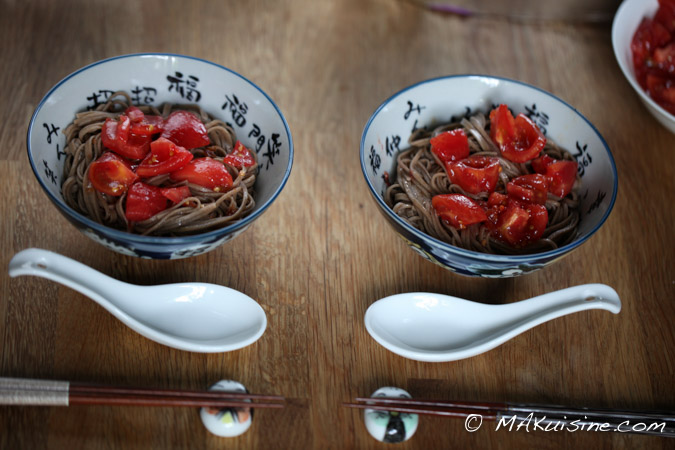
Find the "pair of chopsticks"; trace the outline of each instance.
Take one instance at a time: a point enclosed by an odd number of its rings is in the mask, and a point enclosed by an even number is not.
[[[675,412],[635,411],[567,407],[502,403],[490,403],[396,398],[359,398],[352,403],[342,403],[345,407],[439,416],[455,418],[468,418],[479,414],[484,420],[495,421],[503,428],[517,430],[520,423],[525,424],[520,428],[543,429],[547,431],[583,431],[614,431],[638,434],[648,434],[666,437],[675,437]],[[539,428],[534,427],[535,422]]]
[[[50,406],[95,405],[149,406],[164,407],[207,407],[220,408],[229,407],[252,408],[284,408],[284,397],[273,395],[265,395],[216,391],[203,391],[96,385],[64,381],[38,380],[0,377],[0,404],[11,405],[37,405]]]

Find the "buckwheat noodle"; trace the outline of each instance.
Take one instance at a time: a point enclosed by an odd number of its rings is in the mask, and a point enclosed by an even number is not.
[[[110,227],[145,235],[168,236],[195,234],[218,228],[241,219],[251,212],[255,205],[253,188],[256,180],[257,166],[239,169],[225,164],[233,179],[233,186],[225,192],[216,192],[188,182],[172,183],[167,174],[142,180],[149,184],[162,187],[189,186],[191,196],[144,221],[131,224],[125,219],[125,194],[119,197],[108,196],[93,189],[88,178],[89,165],[105,151],[101,143],[101,128],[107,117],[116,118],[133,102],[127,92],[119,91],[110,96],[110,100],[93,110],[77,113],[75,119],[64,131],[66,142],[65,150],[66,154],[62,192],[64,199],[69,206],[97,222]],[[166,117],[174,110],[190,110],[196,113],[205,125],[211,144],[207,146],[190,150],[197,157],[209,156],[221,162],[226,155],[232,151],[236,138],[234,130],[223,122],[212,118],[197,105],[182,105],[164,104],[160,109],[150,106],[138,106],[145,113]]]
[[[510,179],[534,172],[528,163],[514,163],[502,157],[498,148],[491,140],[489,132],[489,121],[483,114],[479,113],[458,122],[442,125],[430,131],[422,129],[416,130],[409,138],[409,148],[397,155],[396,177],[385,193],[385,201],[395,213],[416,228],[433,237],[458,247],[479,252],[502,254],[519,254],[548,251],[567,244],[576,239],[579,220],[578,176],[572,192],[561,199],[549,193],[545,206],[549,217],[547,226],[541,239],[524,248],[515,248],[493,237],[484,223],[471,225],[464,229],[459,230],[440,220],[432,206],[432,197],[439,194],[457,193],[465,195],[475,200],[487,200],[488,193],[481,193],[476,195],[465,192],[460,186],[451,183],[444,169],[435,158],[430,149],[430,139],[443,131],[463,127],[469,141],[471,155],[487,156],[499,158],[502,169],[496,191],[506,194],[506,185]],[[575,160],[571,154],[548,139],[542,153],[559,160]]]

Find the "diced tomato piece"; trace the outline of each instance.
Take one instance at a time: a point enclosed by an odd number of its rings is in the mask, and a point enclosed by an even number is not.
[[[170,178],[175,181],[185,181],[202,186],[217,192],[223,191],[232,186],[233,181],[231,176],[223,164],[209,157],[204,157],[191,160],[185,167],[171,173]]]
[[[430,139],[431,149],[432,153],[434,153],[444,165],[448,163],[468,157],[470,152],[468,139],[463,129],[460,128],[443,132]]]
[[[157,175],[171,173],[187,165],[193,158],[193,154],[187,150],[175,144],[167,139],[161,137],[151,143],[151,151],[137,168],[137,174],[142,177],[149,177]]]
[[[191,192],[188,186],[179,186],[177,187],[173,187],[161,188],[161,194],[171,201],[173,204],[177,204],[186,198],[191,197]]]
[[[546,177],[540,174],[529,174],[515,178],[508,183],[506,187],[507,191],[509,197],[526,202],[540,204],[545,204],[547,199],[549,183]]]
[[[251,167],[256,165],[256,161],[251,151],[246,147],[239,141],[236,141],[233,151],[224,158],[223,162],[231,166],[239,168],[247,167]]]
[[[658,68],[671,75],[675,73],[675,42],[674,42],[664,46],[654,49],[653,56],[653,62]]]
[[[631,42],[631,50],[633,57],[633,63],[638,83],[646,90],[646,77],[648,73],[652,72],[656,65],[653,60],[655,50],[669,43],[672,38],[670,33],[674,30],[669,31],[667,27],[660,21],[644,18],[635,33]]]
[[[205,126],[197,116],[188,111],[179,110],[172,112],[163,124],[163,130],[161,136],[170,140],[180,146],[189,150],[195,148],[202,147],[210,144],[210,140]]]
[[[654,22],[658,23],[664,26],[671,33],[675,31],[675,2],[672,0],[659,0],[659,8],[656,13],[654,17]]]
[[[113,196],[120,196],[126,192],[129,186],[139,178],[133,171],[128,162],[112,152],[104,152],[99,158],[90,164],[88,171],[88,178],[94,188],[100,192]]]
[[[136,160],[143,159],[149,150],[151,138],[148,136],[139,136],[131,134],[131,122],[127,115],[121,114],[119,121],[109,118],[104,123],[102,127],[101,138],[103,146],[119,155],[127,158]]]
[[[432,198],[432,205],[439,217],[452,226],[459,229],[463,229],[472,224],[479,223],[488,220],[485,212],[479,205],[470,198],[464,195],[458,194],[445,194],[441,195],[437,195]]]
[[[143,119],[145,115],[144,114],[138,107],[131,105],[133,106],[129,106],[125,111],[124,114],[129,117],[130,121],[133,123],[140,123]]]
[[[161,193],[161,188],[137,181],[129,189],[126,200],[126,206],[125,215],[128,221],[135,222],[146,220],[167,208],[168,204],[167,198]]]
[[[568,195],[572,189],[576,180],[578,168],[578,163],[575,161],[559,160],[548,165],[546,175],[549,181],[549,192],[557,196],[562,198]]]
[[[476,194],[482,192],[493,192],[496,187],[501,169],[498,158],[479,156],[471,156],[453,163],[449,163],[446,167],[451,182],[457,184],[465,191],[469,193]]]
[[[498,146],[503,156],[511,161],[518,163],[526,162],[538,156],[541,151],[544,147],[546,142],[545,138],[539,129],[527,116],[520,114],[514,119],[507,107],[503,104],[491,111],[490,116],[491,123],[490,128],[491,138]]]
[[[492,192],[488,198],[488,207],[502,206],[506,206],[508,198],[508,196],[498,192]]]
[[[537,173],[542,174],[546,174],[546,168],[552,163],[556,161],[555,159],[546,154],[544,154],[539,157],[531,161],[531,165],[533,170]]]
[[[491,138],[500,148],[515,139],[516,135],[515,121],[511,113],[506,105],[502,104],[490,112],[490,134]]]
[[[554,159],[547,155],[544,155],[532,161],[532,167],[537,173],[544,174],[548,181],[548,191],[557,196],[562,198],[568,195],[571,191],[575,182],[579,164],[575,161],[561,160]]]
[[[523,247],[539,240],[542,236],[548,222],[548,214],[546,209],[543,205],[533,204],[522,204],[510,198],[506,207],[500,206],[488,212],[488,225],[494,237],[507,243],[515,247]]]

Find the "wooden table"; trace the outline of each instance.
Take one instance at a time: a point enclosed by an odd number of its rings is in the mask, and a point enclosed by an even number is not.
[[[285,395],[289,401],[284,411],[258,410],[250,431],[229,441],[208,434],[195,409],[124,407],[0,407],[0,448],[386,448],[368,435],[360,412],[341,407],[341,403],[388,385],[403,387],[414,396],[646,409],[675,409],[675,317],[673,255],[675,137],[650,116],[620,71],[612,53],[609,24],[519,23],[496,17],[459,18],[436,15],[410,3],[394,0],[274,0],[217,2],[47,1],[3,1],[0,19],[0,222],[0,376],[7,376],[202,390],[223,377],[241,381],[253,392]],[[62,77],[91,62],[111,56],[144,51],[174,52],[208,59],[242,73],[264,89],[280,106],[292,129],[296,153],[291,179],[274,205],[243,235],[210,253],[186,260],[154,261],[119,255],[83,237],[50,203],[33,176],[26,156],[25,135],[30,116],[45,92]],[[522,80],[548,90],[573,105],[599,128],[614,153],[619,174],[619,195],[613,211],[603,228],[573,254],[545,269],[513,280],[467,279],[437,267],[409,250],[384,221],[368,191],[357,160],[360,136],[368,117],[382,101],[403,87],[427,78],[457,73],[484,73]],[[265,309],[269,322],[266,333],[256,344],[232,353],[208,355],[173,350],[139,336],[84,296],[52,282],[32,277],[9,279],[5,268],[14,253],[32,246],[63,253],[118,279],[143,284],[199,280],[225,285],[254,297]],[[393,355],[370,338],[362,322],[365,309],[378,298],[401,292],[431,291],[496,303],[510,302],[589,281],[613,286],[624,301],[620,315],[591,310],[544,324],[483,355],[452,363],[420,363]],[[671,439],[615,433],[507,431],[486,423],[477,433],[466,432],[463,421],[422,416],[416,436],[398,448],[673,448]]]

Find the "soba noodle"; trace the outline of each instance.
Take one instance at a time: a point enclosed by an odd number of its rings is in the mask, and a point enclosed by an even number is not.
[[[74,121],[65,129],[66,145],[65,149],[66,155],[62,193],[65,201],[70,207],[101,224],[122,230],[148,235],[167,236],[194,234],[218,228],[241,219],[251,212],[255,205],[253,190],[257,173],[257,164],[252,167],[240,169],[224,164],[233,179],[233,186],[228,190],[219,193],[189,182],[172,182],[167,174],[144,179],[145,183],[161,187],[172,187],[188,185],[191,196],[144,221],[129,223],[125,216],[125,194],[119,197],[109,196],[94,189],[88,179],[88,167],[105,151],[101,142],[101,130],[106,118],[117,118],[133,102],[126,92],[120,91],[113,94],[108,102],[91,111],[77,113]],[[190,150],[195,158],[208,156],[221,162],[226,155],[231,152],[236,141],[235,131],[224,122],[214,119],[196,105],[182,105],[164,104],[160,109],[150,106],[138,106],[146,114],[160,115],[165,118],[174,110],[190,110],[196,113],[205,125],[211,144],[207,146]]]
[[[398,154],[394,183],[385,191],[385,201],[395,213],[416,228],[435,238],[465,249],[487,253],[510,254],[541,252],[557,248],[575,240],[579,219],[578,178],[571,193],[561,199],[549,193],[545,204],[548,214],[548,223],[541,239],[524,248],[516,248],[492,236],[485,223],[471,225],[463,229],[457,229],[439,218],[432,205],[432,197],[440,194],[459,193],[476,200],[487,200],[489,194],[485,192],[476,195],[465,192],[459,185],[450,182],[446,172],[433,155],[430,148],[430,139],[441,132],[462,127],[468,137],[471,155],[487,156],[499,158],[501,170],[496,191],[505,194],[508,181],[518,176],[534,173],[529,163],[514,163],[504,158],[490,137],[489,121],[484,115],[479,113],[455,123],[446,124],[429,131],[418,129],[409,139],[410,147]],[[542,153],[559,160],[575,160],[571,154],[548,139]]]

